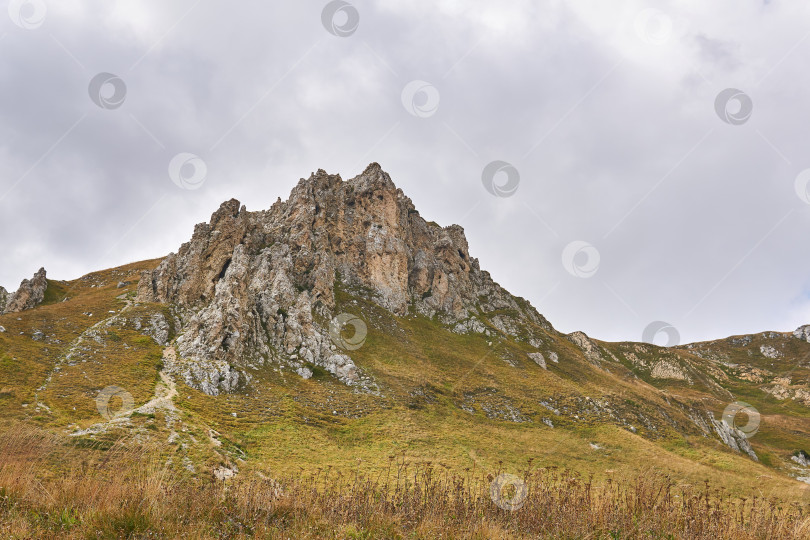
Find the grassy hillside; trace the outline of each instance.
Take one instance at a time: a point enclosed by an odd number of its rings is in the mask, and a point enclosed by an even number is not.
[[[31,462],[43,478],[114,459],[124,440],[156,459],[176,478],[209,484],[217,474],[233,484],[255,479],[290,479],[331,470],[379,478],[395,461],[461,475],[470,472],[528,474],[560,467],[571,469],[601,485],[615,478],[633,478],[642,467],[649,475],[664,474],[677,490],[699,489],[707,481],[728,496],[771,498],[807,505],[810,486],[793,478],[803,474],[790,456],[810,447],[810,410],[795,393],[807,386],[809,344],[786,334],[770,333],[666,349],[646,344],[593,342],[598,359],[566,335],[540,329],[545,350],[557,353],[558,363],[546,356],[546,370],[526,356],[535,349],[492,328],[492,336],[453,333],[438,322],[417,314],[397,318],[366,299],[364,291],[339,288],[336,311],[359,315],[369,326],[364,345],[350,354],[358,367],[375,379],[379,392],[356,391],[317,366],[310,366],[315,376],[307,380],[272,363],[251,370],[252,381],[235,394],[209,396],[163,374],[164,356],[174,351],[157,343],[154,316],[169,321],[168,340],[175,338],[176,324],[172,307],[132,302],[140,271],[156,266],[155,260],[94,273],[71,282],[50,281],[44,304],[33,310],[0,316],[0,399],[2,434],[47,433],[49,450],[30,458],[4,455],[5,468]],[[752,404],[761,414],[759,431],[749,439],[760,462],[725,446],[712,431],[704,432],[693,419],[710,411],[719,420],[725,407],[736,400]],[[99,408],[98,393],[115,386],[107,406],[114,414],[129,394],[136,411],[106,419]],[[791,397],[769,393],[776,381],[786,384]]]

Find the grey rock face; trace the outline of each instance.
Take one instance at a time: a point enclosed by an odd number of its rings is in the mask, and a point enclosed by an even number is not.
[[[542,353],[528,353],[528,357],[532,360],[538,365],[544,369],[547,369],[546,361]]]
[[[598,367],[601,367],[601,363],[604,359],[597,344],[593,341],[583,332],[579,331],[575,331],[565,337],[578,346],[583,352],[587,360]]]
[[[724,421],[717,421],[711,413],[708,413],[709,420],[715,431],[724,444],[738,452],[743,452],[747,454],[757,462],[759,457],[757,457],[744,433],[740,430],[734,427],[730,426]]]
[[[7,297],[2,313],[14,313],[33,308],[40,304],[43,300],[47,285],[46,272],[44,268],[40,268],[31,280],[26,279],[22,281],[18,290]],[[4,289],[0,294],[1,298],[3,293],[7,294]],[[0,298],[0,304],[4,303]]]
[[[4,313],[5,307],[7,303],[9,294],[1,285],[0,288],[0,314]]]
[[[732,345],[740,347],[744,347],[749,345],[753,341],[753,337],[749,335],[745,336],[737,337],[733,338],[729,338]]]
[[[810,467],[810,454],[809,454],[803,450],[800,450],[789,458],[797,464],[802,467]]]
[[[168,345],[170,330],[168,322],[162,313],[155,313],[150,317],[149,326],[145,333],[150,336],[160,345],[164,347]]]
[[[656,363],[651,370],[651,377],[658,379],[689,380],[689,379],[680,367],[668,361],[663,360]]]
[[[810,325],[804,325],[793,331],[794,337],[805,341],[810,342]]]
[[[455,225],[444,227],[423,220],[410,201],[375,162],[360,175],[347,181],[321,170],[298,183],[285,203],[279,199],[268,211],[249,212],[236,200],[227,201],[213,214],[210,223],[197,225],[190,241],[182,245],[177,254],[169,254],[155,270],[143,274],[138,286],[137,302],[174,303],[184,314],[177,345],[180,356],[196,363],[224,362],[237,370],[271,361],[283,363],[297,370],[308,363],[321,366],[346,383],[363,387],[369,382],[348,355],[336,349],[329,335],[328,323],[335,315],[335,283],[367,291],[373,302],[399,316],[416,313],[435,318],[458,332],[489,332],[486,321],[501,332],[539,342],[538,329],[552,329],[548,322],[527,302],[514,297],[495,283],[470,255],[462,227]]]
[[[810,467],[810,455],[803,451],[799,451],[799,452],[791,457],[791,460],[803,467]]]
[[[781,352],[777,350],[773,347],[769,345],[763,345],[759,348],[762,355],[768,358],[775,359],[783,356]]]
[[[453,329],[453,332],[460,334],[465,334],[473,332],[489,335],[489,332],[485,326],[477,319],[473,317],[469,319],[458,322]]]

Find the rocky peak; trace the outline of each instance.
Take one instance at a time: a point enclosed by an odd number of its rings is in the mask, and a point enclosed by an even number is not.
[[[398,316],[417,314],[436,318],[456,331],[487,331],[488,314],[501,310],[492,326],[539,343],[532,335],[539,328],[551,329],[549,323],[526,302],[519,301],[496,284],[470,255],[463,229],[456,225],[442,227],[425,221],[404,194],[376,162],[371,164],[359,175],[346,181],[321,169],[297,183],[286,202],[278,201],[268,210],[249,212],[236,199],[224,202],[207,223],[197,225],[190,241],[182,245],[177,254],[170,254],[154,271],[143,274],[138,289],[137,301],[169,303],[183,311],[182,334],[178,341],[179,353],[190,362],[186,377],[190,384],[203,377],[207,391],[228,390],[248,377],[239,365],[278,361],[302,370],[307,361],[325,367],[350,384],[360,384],[363,376],[353,365],[349,355],[336,349],[323,322],[334,318],[336,283],[370,292],[369,299]],[[190,367],[208,365],[217,375],[212,378]]]
[[[34,275],[31,280],[25,279],[21,282],[19,289],[15,292],[9,295],[4,289],[0,290],[0,312],[5,313],[14,313],[33,308],[40,304],[44,299],[45,292],[47,288],[46,272],[44,268],[40,268]]]

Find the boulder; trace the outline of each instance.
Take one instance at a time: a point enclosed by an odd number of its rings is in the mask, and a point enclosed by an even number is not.
[[[532,360],[538,365],[544,369],[547,369],[546,361],[542,353],[528,353],[528,357]]]

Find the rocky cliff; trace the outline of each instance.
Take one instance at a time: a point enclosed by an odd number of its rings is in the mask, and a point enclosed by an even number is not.
[[[16,292],[9,295],[4,289],[0,288],[0,313],[14,313],[33,308],[40,304],[44,299],[45,293],[47,286],[46,272],[44,268],[40,268],[38,272],[36,272],[31,280],[26,279],[22,281],[19,288]]]
[[[551,330],[551,326],[529,303],[504,291],[470,254],[463,229],[457,225],[442,227],[423,219],[410,201],[376,162],[370,164],[363,173],[347,181],[321,170],[298,183],[285,203],[279,199],[269,210],[250,212],[236,200],[225,201],[212,216],[210,222],[197,225],[190,241],[168,257],[154,270],[143,274],[138,286],[137,301],[171,304],[176,310],[179,326],[178,349],[181,359],[174,368],[191,385],[211,394],[233,391],[249,377],[244,369],[275,361],[289,366],[308,377],[307,363],[323,367],[348,384],[368,389],[372,383],[351,361],[350,348],[340,336],[342,320],[335,311],[336,285],[356,290],[395,315],[433,317],[457,333],[500,331],[537,348],[542,345],[541,329]]]

